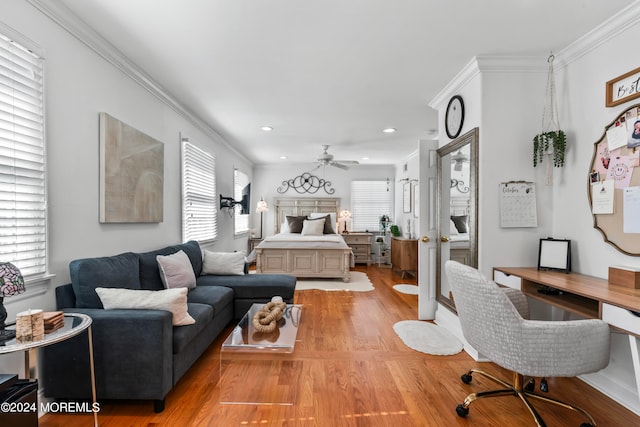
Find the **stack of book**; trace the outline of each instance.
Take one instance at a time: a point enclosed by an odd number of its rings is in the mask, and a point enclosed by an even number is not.
[[[63,312],[59,311],[53,312],[44,312],[44,326],[45,334],[50,333],[60,328],[64,325],[64,316]]]

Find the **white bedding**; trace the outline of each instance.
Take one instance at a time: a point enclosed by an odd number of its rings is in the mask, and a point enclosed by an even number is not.
[[[275,235],[266,237],[257,247],[260,248],[325,248],[348,249],[349,247],[345,242],[341,235],[337,234],[309,235],[303,235],[299,233],[280,233]]]

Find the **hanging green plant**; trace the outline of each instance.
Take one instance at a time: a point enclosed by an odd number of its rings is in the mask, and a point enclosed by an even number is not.
[[[561,129],[556,131],[552,131],[544,132],[535,136],[533,139],[533,166],[535,167],[542,162],[545,155],[551,151],[553,156],[553,167],[563,167],[565,162],[566,140],[566,134]]]

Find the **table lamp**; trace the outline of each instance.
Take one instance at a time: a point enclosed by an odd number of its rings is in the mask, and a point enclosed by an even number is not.
[[[256,212],[258,212],[261,214],[260,225],[260,239],[264,238],[263,237],[263,214],[264,212],[268,212],[268,206],[266,202],[262,197],[258,203],[257,202]]]
[[[25,292],[24,279],[19,269],[11,263],[7,262],[5,263],[0,263],[0,342],[6,341],[15,337],[15,331],[5,329],[5,321],[7,317],[7,312],[3,304],[4,297],[16,295]]]
[[[344,234],[348,234],[347,225],[348,220],[352,217],[352,215],[350,211],[345,209],[340,212],[340,217],[344,222],[344,228],[342,232]]]

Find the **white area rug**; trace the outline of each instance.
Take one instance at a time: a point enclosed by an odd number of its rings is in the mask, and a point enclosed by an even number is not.
[[[365,272],[351,271],[351,279],[349,282],[345,282],[341,279],[324,279],[323,280],[298,278],[296,285],[296,291],[301,290],[308,290],[315,289],[329,291],[345,291],[362,292],[373,291],[374,287]]]
[[[393,286],[393,289],[400,293],[414,295],[418,295],[418,287],[417,285],[407,284],[397,284]]]
[[[393,329],[406,345],[414,350],[429,354],[438,355],[452,355],[458,353],[463,350],[463,345],[457,338],[444,328],[438,326],[432,323],[414,320],[401,321],[394,324]]]

